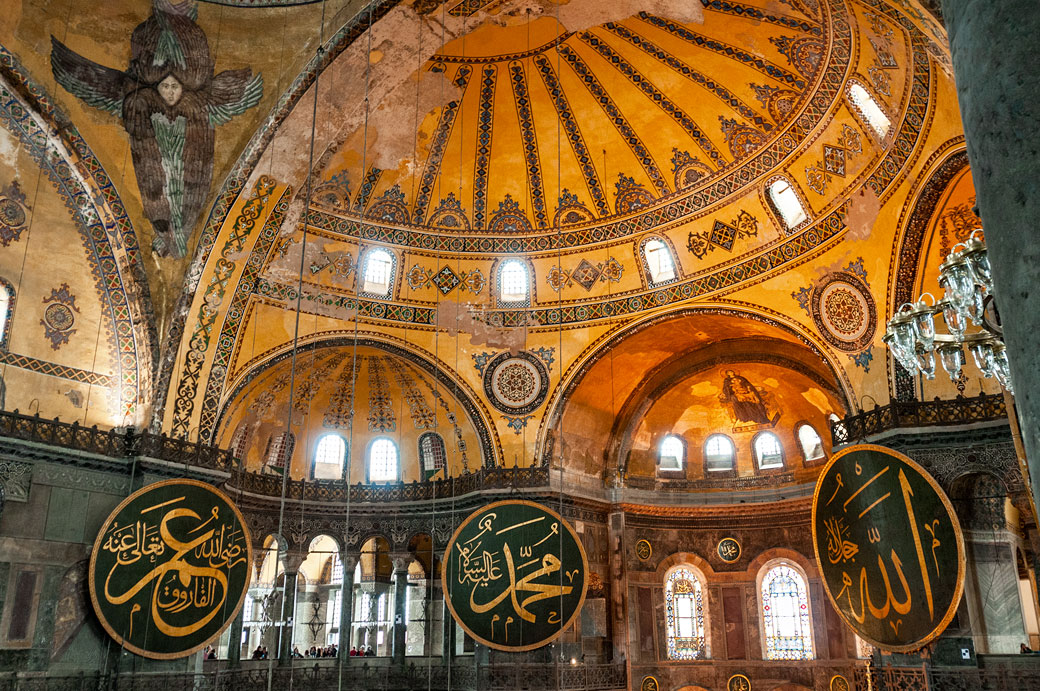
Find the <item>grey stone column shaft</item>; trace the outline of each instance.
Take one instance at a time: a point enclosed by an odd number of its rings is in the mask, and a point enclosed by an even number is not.
[[[245,610],[245,603],[230,626],[227,654],[228,663],[228,667],[233,669],[240,666],[242,641],[241,642],[244,624]]]
[[[448,665],[450,661],[455,657],[455,643],[456,632],[454,619],[447,604],[446,596],[441,602],[442,608],[442,621],[443,635],[442,658],[444,664]]]
[[[408,585],[407,580],[408,572],[406,563],[402,565],[401,560],[395,559],[394,581],[395,585],[393,635],[392,655],[394,663],[405,664],[405,647],[407,624],[406,596]]]
[[[342,557],[343,573],[341,584],[342,594],[341,600],[340,623],[338,642],[338,656],[344,658],[344,662],[349,662],[350,639],[352,625],[353,603],[354,569],[356,557]]]
[[[279,665],[291,665],[292,643],[295,621],[297,580],[298,576],[296,572],[286,572],[284,580],[283,603],[282,614],[284,618],[280,639],[280,648],[278,654]]]
[[[1002,320],[1033,493],[1036,498],[1040,479],[1040,352],[1033,341],[1040,329],[1040,186],[1037,181],[1040,170],[1040,61],[1036,40],[1040,33],[1040,10],[1035,0],[942,0],[943,13],[949,37],[969,160],[993,271],[994,293]]]

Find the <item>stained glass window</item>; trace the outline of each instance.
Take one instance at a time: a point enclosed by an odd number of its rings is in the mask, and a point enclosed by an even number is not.
[[[701,659],[705,657],[705,630],[701,582],[695,573],[688,568],[680,567],[670,571],[666,578],[665,592],[667,623],[667,642],[669,659],[680,660]]]
[[[771,660],[807,660],[813,657],[806,583],[801,574],[788,564],[781,563],[769,569],[762,580],[761,587],[763,628],[765,635],[765,658]]]

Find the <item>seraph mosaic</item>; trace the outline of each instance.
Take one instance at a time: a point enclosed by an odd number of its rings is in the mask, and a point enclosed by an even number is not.
[[[130,64],[126,71],[105,67],[75,53],[52,36],[52,71],[59,84],[86,104],[118,116],[130,137],[130,148],[144,210],[155,231],[154,250],[162,256],[183,257],[187,251],[187,241],[208,194],[212,178],[215,128],[256,105],[264,93],[262,76],[246,68],[213,74],[215,65],[205,33],[195,21],[198,9],[192,1],[153,0],[152,15],[132,31]]]

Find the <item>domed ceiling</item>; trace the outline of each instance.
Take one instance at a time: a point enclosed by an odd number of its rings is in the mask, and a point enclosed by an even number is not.
[[[398,447],[402,481],[433,479],[419,468],[419,437],[428,432],[439,434],[444,441],[448,475],[474,471],[495,459],[485,459],[484,452],[493,446],[486,421],[471,397],[426,372],[426,365],[392,350],[361,344],[308,350],[293,357],[276,358],[237,385],[222,422],[219,443],[226,448],[238,447],[247,469],[260,470],[265,466],[272,438],[285,432],[292,397],[292,428],[295,444],[289,471],[292,478],[312,478],[311,465],[318,441],[326,434],[338,435],[346,442],[351,482],[365,482],[364,453],[376,438],[388,438]]]
[[[173,435],[227,443],[250,408],[293,367],[292,348],[302,381],[325,370],[303,355],[359,345],[366,350],[356,389],[367,386],[369,364],[393,356],[431,382],[442,381],[466,414],[481,462],[541,463],[584,414],[611,436],[614,414],[646,389],[658,369],[721,343],[752,364],[768,338],[825,382],[826,407],[841,414],[907,391],[879,339],[896,298],[918,279],[935,225],[933,192],[965,169],[963,139],[943,31],[915,0],[701,0],[584,0],[384,1],[351,16],[352,6],[334,2],[325,25],[315,7],[201,7],[197,22],[214,47],[218,69],[250,66],[267,84],[260,104],[218,129],[213,205],[188,242],[188,270],[166,260],[143,263],[158,311],[147,315],[160,343],[156,372],[121,394],[140,396],[139,417],[151,409],[153,426]],[[122,187],[128,187],[127,142],[119,124],[59,91],[59,99]],[[99,64],[117,64],[139,13],[130,13],[93,40],[82,25],[66,27],[68,49]],[[525,300],[503,303],[498,296],[503,261],[520,258],[531,282]],[[369,291],[358,277],[376,248],[390,257],[387,292]],[[285,46],[266,43],[263,57],[241,36],[247,24],[285,26]],[[310,418],[323,418],[344,367],[341,362],[312,396]],[[653,239],[671,256],[675,275],[655,278],[643,249]],[[674,320],[674,331],[660,330],[638,350],[612,350],[644,326]],[[39,29],[18,24],[19,48],[29,56],[46,41]],[[777,182],[805,215],[791,220],[766,191]],[[628,363],[605,377],[601,368],[608,350]],[[140,201],[127,191],[132,222],[145,228]],[[309,59],[304,45],[320,39],[325,47]],[[175,310],[171,287],[184,278]]]
[[[348,336],[355,322],[408,348],[435,353],[492,408],[504,457],[535,463],[555,420],[545,417],[613,333],[692,303],[745,316],[734,333],[753,334],[755,320],[770,320],[824,364],[841,408],[854,409],[860,397],[852,392],[870,377],[884,296],[892,238],[912,166],[924,150],[948,150],[958,134],[952,87],[929,25],[884,3],[828,2],[597,2],[575,0],[564,5],[535,2],[437,7],[396,5],[376,20],[358,17],[353,40],[337,49],[313,84],[295,90],[298,106],[280,112],[264,135],[270,144],[252,153],[253,176],[236,178],[241,192],[228,207],[227,219],[200,248],[196,289],[181,352],[171,365],[176,399],[167,401],[164,418],[172,433],[211,435],[232,383],[298,338],[302,344]],[[514,413],[485,386],[486,365],[505,348],[542,353],[548,396]],[[498,304],[497,271],[503,258],[525,259],[532,285],[524,306]],[[523,328],[509,345],[437,319],[449,305],[477,305],[477,323]],[[366,293],[357,277],[367,253],[377,246],[391,252],[391,281],[387,296]],[[675,280],[654,283],[640,247],[650,237],[663,240],[676,264]],[[764,191],[781,177],[789,184],[808,218],[789,227]],[[881,134],[849,92],[853,83],[875,101],[891,125]],[[214,303],[221,334],[193,339],[187,332],[206,323]],[[624,369],[621,387],[636,390],[652,364]],[[949,106],[933,109],[935,83],[941,83]],[[674,357],[682,353],[681,341],[663,341]],[[733,337],[706,329],[705,343]]]
[[[365,181],[361,182],[353,152],[333,156],[322,172],[328,181],[314,196],[316,205],[340,215],[405,226],[432,227],[469,237],[462,250],[495,251],[503,246],[530,251],[611,239],[604,230],[574,234],[553,242],[538,237],[558,232],[559,226],[584,226],[649,209],[663,199],[724,180],[731,194],[749,181],[726,176],[780,137],[810,95],[826,54],[825,21],[796,12],[764,12],[752,7],[715,3],[694,22],[684,22],[646,12],[579,31],[567,31],[547,12],[523,16],[527,21],[517,26],[484,25],[444,46],[424,64],[421,71],[445,76],[436,86],[447,104],[423,116],[409,151],[401,152],[411,165],[397,165],[377,138]],[[431,243],[420,237],[405,239],[430,249],[456,249],[451,239]],[[770,153],[765,164],[794,147],[790,138]],[[394,111],[405,123],[417,117],[404,104]]]

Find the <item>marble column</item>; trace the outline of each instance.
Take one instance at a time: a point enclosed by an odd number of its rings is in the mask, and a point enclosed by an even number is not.
[[[341,558],[343,569],[341,588],[342,595],[341,600],[340,623],[338,642],[338,655],[346,662],[350,661],[349,653],[351,645],[350,641],[352,624],[353,603],[354,572],[358,560],[357,556],[349,556],[343,551]]]
[[[968,571],[964,597],[967,602],[976,652],[992,654],[1018,654],[1020,644],[1027,641],[1018,586],[1018,574],[1013,536],[1005,534],[972,531],[965,539]]]
[[[291,658],[297,599],[297,593],[298,571],[306,555],[293,555],[284,557],[284,588],[282,593],[283,599],[280,616],[284,622],[280,630],[278,658],[279,665],[291,665]]]
[[[242,635],[244,623],[246,605],[245,603],[230,626],[227,652],[228,668],[232,669],[240,667],[242,640]]]
[[[394,593],[394,611],[392,649],[393,663],[403,665],[405,661],[405,649],[407,626],[407,614],[406,607],[408,566],[412,559],[412,554],[394,554],[390,556],[394,567],[393,577],[395,586]]]
[[[441,601],[442,611],[443,639],[442,654],[443,664],[448,665],[455,656],[456,648],[456,623],[448,607],[446,597]]]
[[[942,9],[949,37],[960,108],[977,199],[993,271],[994,293],[1003,323],[1021,429],[1031,477],[1030,483],[1034,497],[1040,496],[1040,374],[1036,367],[1036,334],[1040,332],[1040,249],[1036,229],[1040,219],[1040,187],[1036,184],[1040,163],[1040,97],[1040,54],[1035,37],[1040,36],[1040,12],[1036,0],[943,0]]]
[[[609,574],[610,594],[609,613],[607,619],[611,624],[610,631],[612,643],[612,660],[627,660],[629,628],[626,606],[627,600],[627,581],[625,565],[624,535],[625,529],[625,517],[623,512],[615,508],[608,516],[608,537],[610,548],[610,570]]]

